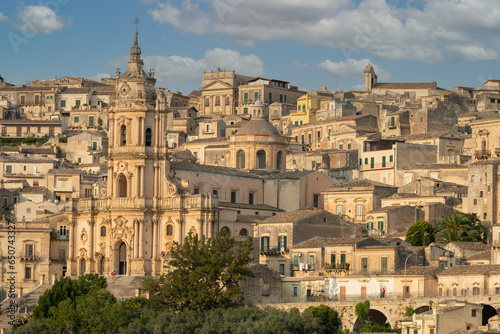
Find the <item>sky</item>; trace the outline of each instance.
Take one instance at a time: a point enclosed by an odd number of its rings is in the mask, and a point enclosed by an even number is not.
[[[218,69],[235,70],[238,74],[284,80],[306,91],[325,87],[332,91],[364,89],[364,69],[369,63],[374,66],[379,82],[437,82],[439,87],[451,89],[455,86],[479,87],[488,79],[500,79],[500,7],[497,0],[172,0],[22,0],[2,0],[0,4],[0,75],[9,83],[18,84],[65,76],[78,76],[96,80],[114,74],[117,67],[125,71],[136,25],[146,71],[154,67],[158,86],[187,94],[201,87],[202,72]],[[137,24],[133,23],[136,17],[141,21]]]

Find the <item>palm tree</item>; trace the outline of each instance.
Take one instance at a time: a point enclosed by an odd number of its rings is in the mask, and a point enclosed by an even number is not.
[[[441,218],[442,222],[438,224],[438,229],[440,232],[439,242],[447,243],[455,241],[466,241],[467,236],[471,226],[470,220],[468,218],[465,214],[454,214],[449,216]]]

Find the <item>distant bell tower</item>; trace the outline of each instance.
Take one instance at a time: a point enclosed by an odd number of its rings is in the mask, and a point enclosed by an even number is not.
[[[377,75],[375,74],[373,66],[370,64],[368,64],[364,71],[365,75],[365,92],[372,92],[372,88],[377,84]]]

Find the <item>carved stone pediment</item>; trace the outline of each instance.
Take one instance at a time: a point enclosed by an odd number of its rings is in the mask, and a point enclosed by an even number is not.
[[[128,220],[121,216],[117,216],[113,221],[111,231],[111,235],[112,239],[118,239],[131,241],[134,235],[134,231],[133,226],[129,226]]]

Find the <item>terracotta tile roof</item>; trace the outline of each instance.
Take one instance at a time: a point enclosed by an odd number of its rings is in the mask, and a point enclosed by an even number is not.
[[[258,215],[242,215],[240,213],[237,217],[236,222],[255,223],[262,221],[268,218],[269,217]]]
[[[486,251],[472,255],[467,258],[468,261],[474,261],[487,260],[491,260],[491,250],[487,250],[489,251]]]
[[[79,174],[82,172],[78,169],[51,169],[46,173],[49,174],[59,174],[72,175]]]
[[[35,187],[27,187],[22,189],[21,192],[22,193],[43,193],[48,190],[47,189],[46,187],[37,186]]]
[[[0,119],[0,124],[23,124],[44,125],[61,125],[62,122],[58,120],[39,120],[19,119]]]
[[[434,82],[412,83],[408,82],[410,83],[378,83],[373,86],[373,89],[433,89],[436,87],[436,83]]]
[[[291,211],[281,212],[274,216],[269,218],[262,222],[267,224],[270,223],[297,223],[307,218],[320,214],[325,214],[333,218],[340,224],[344,223],[351,224],[347,222],[325,210],[317,208],[313,209],[302,209]]]
[[[382,242],[376,239],[368,237],[348,238],[340,238],[318,237],[314,237],[314,238],[304,241],[298,244],[293,247],[294,249],[317,248],[322,247],[344,245],[355,245],[359,248],[370,246],[383,246]]]
[[[382,183],[370,180],[369,180],[363,179],[365,180],[359,180],[332,186],[326,189],[326,191],[331,192],[342,192],[353,189],[354,190],[359,190],[359,188],[366,189],[373,189],[376,187],[394,188],[396,189],[397,187]]]
[[[209,138],[195,139],[188,142],[185,144],[196,143],[213,142],[227,142],[229,138],[227,137],[217,137],[213,138]]]
[[[278,208],[263,204],[253,204],[241,203],[221,202],[219,200],[219,206],[223,207],[232,208],[248,209],[253,210],[263,210],[280,212],[284,212],[284,210]]]
[[[461,134],[455,133],[452,131],[448,130],[446,131],[442,131],[423,133],[413,134],[402,137],[407,140],[421,140],[435,138],[447,138],[462,139],[460,135]]]
[[[438,266],[411,266],[406,268],[406,275],[435,275],[440,272],[444,270],[443,268],[439,268]],[[405,274],[405,270],[403,269],[395,273],[397,275],[403,275]]]
[[[317,171],[289,171],[285,172],[282,172],[266,177],[266,180],[274,180],[279,179],[279,180],[283,179],[298,180],[304,177],[316,172]]]
[[[437,163],[435,164],[416,164],[404,167],[403,170],[422,169],[433,169],[431,170],[440,169],[467,169],[468,167],[464,165],[456,164],[443,164]]]
[[[253,173],[246,172],[236,169],[226,167],[212,166],[192,163],[180,161],[171,161],[171,168],[174,170],[180,170],[218,174],[240,177],[252,178],[261,179],[261,176]]]
[[[500,274],[500,265],[458,265],[446,269],[437,275],[465,275],[486,274]]]
[[[403,208],[411,208],[413,209],[415,207],[408,205],[399,205],[397,206],[388,206],[384,207],[374,210],[368,212],[367,214],[380,213],[399,210]]]
[[[490,250],[490,246],[481,242],[452,242],[447,245],[454,245],[463,250],[480,251],[485,251]]]

